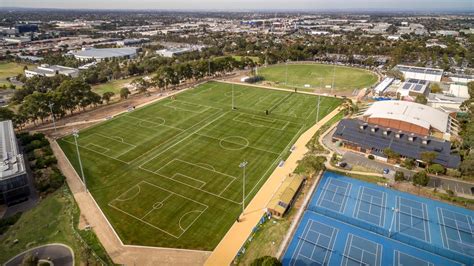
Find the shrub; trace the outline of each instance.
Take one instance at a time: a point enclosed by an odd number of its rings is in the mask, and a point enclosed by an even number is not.
[[[427,169],[428,172],[434,174],[443,174],[447,171],[446,170],[442,165],[438,164],[434,164],[430,165]]]
[[[407,158],[402,162],[402,166],[410,170],[414,168],[415,166],[415,160],[411,158]]]
[[[262,76],[252,76],[254,77],[250,77],[245,80],[245,82],[250,83],[256,83],[260,81],[263,81],[264,79],[264,77]]]
[[[425,171],[420,171],[413,175],[413,183],[414,185],[427,186],[429,182],[430,178],[429,177],[426,173]]]
[[[447,189],[446,192],[450,197],[453,197],[455,195],[454,191],[453,191],[449,189]]]
[[[269,256],[264,256],[254,260],[250,265],[253,266],[281,266],[282,264],[277,258]]]
[[[395,181],[400,182],[407,180],[405,178],[404,172],[400,171],[396,171],[395,176]]]
[[[368,159],[373,160],[375,159],[375,156],[371,154],[369,156],[368,154]]]

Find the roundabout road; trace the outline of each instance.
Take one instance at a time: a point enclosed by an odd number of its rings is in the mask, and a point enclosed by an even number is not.
[[[69,266],[74,266],[74,254],[72,249],[68,246],[62,244],[56,243],[54,244],[49,244],[30,249],[19,254],[14,257],[5,263],[5,266],[21,265],[23,259],[25,255],[30,254],[36,255],[40,259],[46,259],[51,261],[54,265]]]

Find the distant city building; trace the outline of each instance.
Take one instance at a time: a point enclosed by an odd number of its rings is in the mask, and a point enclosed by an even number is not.
[[[22,154],[20,154],[11,119],[10,120],[0,122],[0,143],[1,147],[0,154],[0,204],[5,204],[9,205],[27,198],[30,192],[28,182],[28,178],[25,166],[25,162]]]
[[[436,82],[440,82],[443,75],[443,70],[441,69],[431,68],[421,67],[402,65],[397,65],[396,68],[404,74],[405,79],[416,79],[429,81]]]
[[[27,43],[31,42],[31,37],[27,36],[23,36],[19,37],[4,37],[3,40],[8,43],[12,43],[17,44]]]
[[[57,75],[60,74],[71,77],[78,77],[79,73],[78,69],[63,66],[55,65],[52,66],[45,64],[33,69],[29,70],[27,69],[24,71],[27,78],[30,78],[36,76],[52,77]]]
[[[129,58],[127,59],[133,58],[137,56],[137,48],[133,47],[127,47],[125,48],[83,48],[82,50],[74,52],[70,52],[76,59],[81,60],[95,60],[100,61],[105,59],[118,58]]]
[[[196,45],[195,46],[176,48],[170,48],[158,50],[155,52],[159,55],[170,58],[174,56],[176,56],[187,53],[195,51],[200,51],[206,46],[200,46]]]
[[[140,39],[126,39],[117,41],[116,44],[119,46],[127,46],[140,44],[146,42],[150,40],[146,38],[142,38]]]

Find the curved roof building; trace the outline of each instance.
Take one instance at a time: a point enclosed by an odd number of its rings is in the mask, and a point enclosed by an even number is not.
[[[429,106],[412,102],[402,101],[380,101],[372,104],[363,114],[363,120],[369,123],[379,125],[385,127],[426,136],[434,136],[440,138],[449,140],[453,135],[457,135],[458,127],[455,119],[444,112]]]

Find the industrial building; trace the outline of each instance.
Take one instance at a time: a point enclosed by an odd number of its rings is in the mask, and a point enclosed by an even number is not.
[[[82,50],[69,53],[77,59],[82,61],[89,60],[93,60],[100,61],[105,59],[118,58],[125,58],[129,59],[133,58],[137,56],[137,48],[133,47],[126,47],[122,48],[83,48]]]
[[[380,101],[372,104],[362,115],[361,120],[368,123],[389,128],[394,131],[401,131],[409,134],[413,133],[422,136],[427,136],[445,140],[449,140],[453,137],[457,136],[459,131],[458,122],[448,114],[442,111],[426,105],[405,101]]]
[[[434,82],[440,82],[443,75],[443,71],[442,69],[430,68],[411,66],[403,65],[397,65],[396,68],[404,74],[404,78],[407,79],[416,79],[429,81]]]
[[[74,78],[79,76],[79,70],[77,69],[63,66],[55,65],[49,66],[51,65],[44,64],[32,70],[25,69],[25,77],[30,78],[36,76],[52,77],[56,75],[60,74]]]
[[[4,204],[11,205],[19,201],[26,200],[30,193],[27,174],[24,159],[22,154],[20,154],[12,122],[11,120],[9,120],[0,122],[0,143],[1,147],[0,154],[1,158],[0,163],[0,204]]]
[[[278,218],[282,218],[291,206],[293,203],[305,180],[302,176],[296,175],[290,175],[283,181],[281,185],[278,189],[274,194],[268,205],[268,210],[274,217]]]
[[[451,142],[430,136],[412,133],[394,128],[366,122],[358,119],[342,119],[339,123],[332,137],[333,142],[338,142],[345,148],[369,155],[372,155],[379,159],[383,160],[387,159],[384,153],[385,148],[389,148],[394,152],[399,154],[402,159],[407,158],[411,158],[421,162],[423,152],[435,152],[437,155],[433,162],[449,168],[457,168],[460,163],[460,155],[451,151]]]

